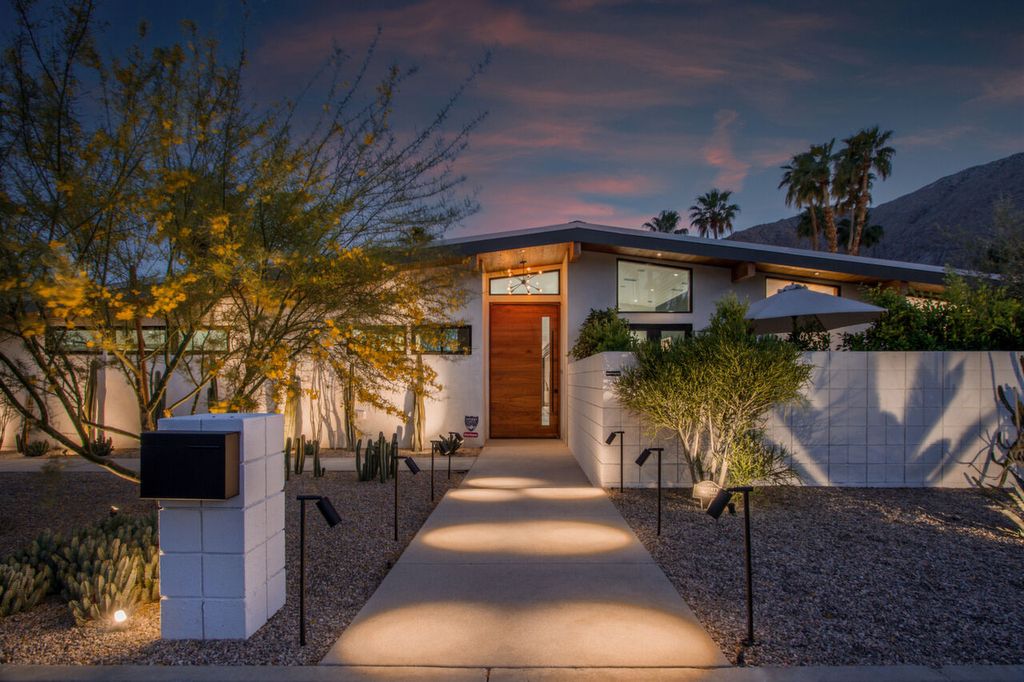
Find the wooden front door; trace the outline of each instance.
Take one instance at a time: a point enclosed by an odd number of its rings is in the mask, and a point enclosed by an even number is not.
[[[559,304],[492,304],[490,308],[490,357],[489,388],[490,402],[490,436],[494,438],[557,438],[559,434]]]

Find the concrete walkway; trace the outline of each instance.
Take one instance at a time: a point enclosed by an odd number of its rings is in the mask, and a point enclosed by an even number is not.
[[[556,441],[501,441],[488,444],[460,488],[447,494],[363,609],[321,663],[330,665],[400,667],[499,668],[715,668],[729,663],[602,491],[591,486],[565,446]]]

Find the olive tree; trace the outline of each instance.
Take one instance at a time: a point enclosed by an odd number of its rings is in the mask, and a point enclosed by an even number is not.
[[[644,344],[637,348],[635,365],[624,370],[616,385],[616,394],[623,406],[639,414],[651,431],[668,430],[679,438],[692,481],[712,479],[725,486],[736,446],[752,432],[762,428],[770,411],[775,407],[800,401],[811,371],[810,365],[802,362],[798,348],[774,336],[755,336],[744,318],[746,307],[731,294],[719,301],[708,327],[689,338],[673,340],[670,345]]]

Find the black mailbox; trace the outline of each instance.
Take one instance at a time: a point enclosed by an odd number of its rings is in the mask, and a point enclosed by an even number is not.
[[[225,500],[239,495],[239,434],[235,432],[220,433],[184,431],[158,431],[141,433],[140,497],[146,499],[187,500],[200,499]]]

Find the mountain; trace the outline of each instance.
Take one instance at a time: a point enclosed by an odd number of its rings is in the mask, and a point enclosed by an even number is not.
[[[871,208],[871,223],[883,226],[884,236],[880,243],[860,253],[865,256],[930,264],[964,266],[969,264],[971,235],[988,234],[991,228],[994,203],[1001,198],[1007,198],[1017,209],[1024,210],[1024,153],[1018,153],[989,163],[972,167],[942,178],[916,191]],[[761,224],[733,234],[729,238],[734,240],[804,248],[809,248],[809,242],[796,237],[797,216],[770,223]]]

